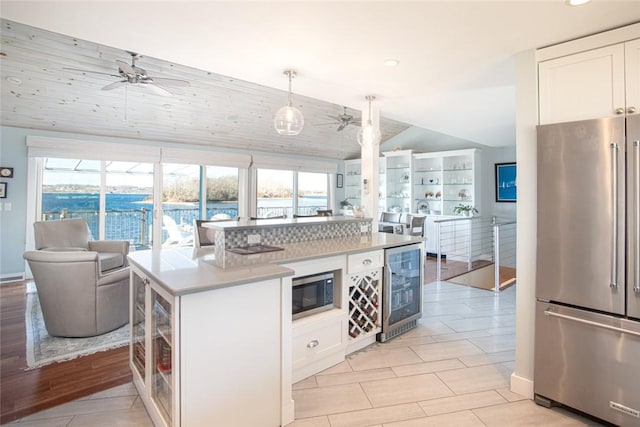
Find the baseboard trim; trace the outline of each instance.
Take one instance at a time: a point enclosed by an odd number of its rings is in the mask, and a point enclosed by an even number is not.
[[[534,394],[534,384],[532,380],[518,376],[515,372],[511,374],[510,389],[513,392],[533,400]]]

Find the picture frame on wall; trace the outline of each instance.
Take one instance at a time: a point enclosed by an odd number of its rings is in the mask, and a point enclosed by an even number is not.
[[[496,202],[502,202],[513,203],[517,201],[517,171],[515,162],[510,162],[506,163],[495,163],[495,190]]]
[[[6,198],[7,196],[7,183],[5,182],[0,182],[0,198]]]
[[[336,184],[337,188],[343,188],[343,174],[337,174],[336,179]]]

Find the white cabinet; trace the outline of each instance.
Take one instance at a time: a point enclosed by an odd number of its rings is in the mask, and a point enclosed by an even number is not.
[[[428,153],[414,154],[414,202],[412,211],[423,214],[438,215],[455,215],[453,208],[459,204],[475,206],[480,211],[479,196],[476,183],[479,182],[479,150],[475,149]]]
[[[133,381],[155,426],[231,425],[236,426],[281,426],[286,418],[282,411],[289,388],[283,386],[283,324],[286,320],[283,311],[282,285],[280,278],[177,296],[173,296],[136,266],[131,266],[131,315],[132,341],[130,355],[130,365],[133,372]],[[258,399],[247,400],[247,390]],[[252,411],[246,410],[249,403]]]
[[[538,64],[539,78],[539,106],[540,124],[552,123],[590,119],[637,112],[640,107],[640,52],[640,40],[635,40],[625,43],[621,43],[590,50],[541,62]]]
[[[177,353],[174,349],[178,341],[175,332],[175,322],[178,317],[174,300],[139,270],[131,268],[131,304],[130,317],[131,323],[130,364],[133,375],[133,380],[144,402],[154,410],[148,411],[155,425],[162,426],[179,425],[177,407],[178,370],[173,369],[177,364]]]
[[[345,170],[344,189],[346,201],[354,207],[359,208],[361,205],[361,160],[358,159],[354,160],[349,160],[345,161]]]
[[[385,200],[384,206],[386,211],[397,212],[410,212],[411,208],[412,192],[412,154],[411,150],[403,150],[399,151],[387,152],[383,153],[385,158],[385,192],[384,196]]]
[[[345,333],[345,318],[343,310],[333,309],[294,321],[293,328],[292,358],[293,382],[297,382],[339,363],[344,361],[346,340]]]

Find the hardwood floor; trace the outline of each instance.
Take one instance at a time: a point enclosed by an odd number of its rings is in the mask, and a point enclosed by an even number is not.
[[[26,364],[25,325],[26,282],[0,285],[0,423],[3,424],[39,411],[132,381],[128,362],[128,347],[97,353],[65,362],[51,364],[38,369],[25,371]]]
[[[480,260],[473,261],[470,270],[466,262],[443,259],[442,264],[442,280],[444,281],[454,277],[482,267],[483,267],[492,263],[490,261]],[[437,281],[437,258],[429,256],[425,258],[424,269],[424,284],[428,284]]]

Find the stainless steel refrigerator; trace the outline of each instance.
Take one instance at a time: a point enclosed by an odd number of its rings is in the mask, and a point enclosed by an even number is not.
[[[538,137],[536,318],[535,329],[534,388],[537,404],[559,403],[621,426],[640,426],[640,115],[538,126]]]

